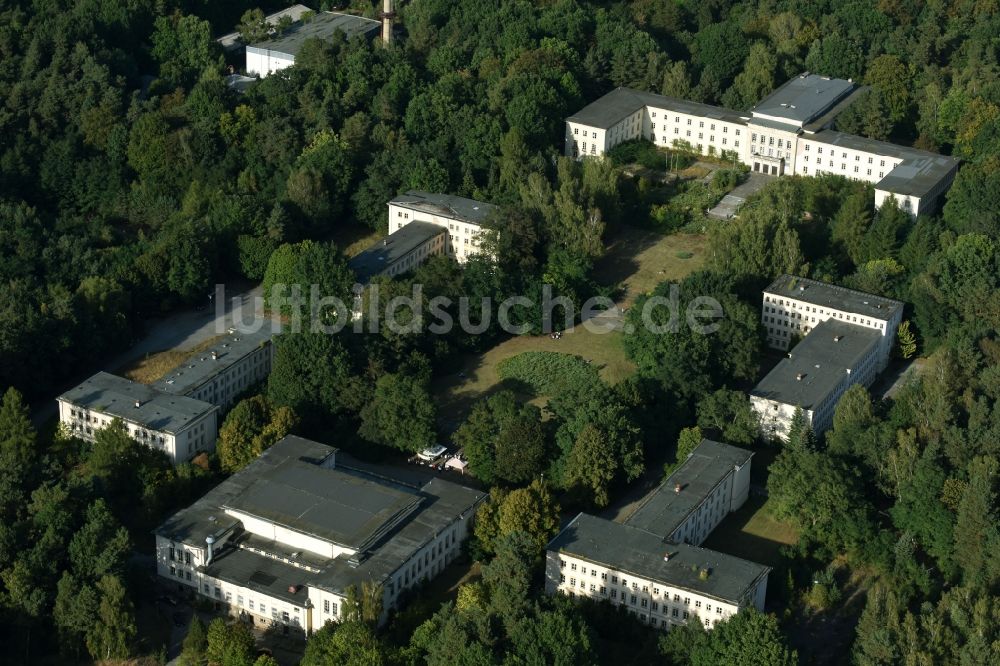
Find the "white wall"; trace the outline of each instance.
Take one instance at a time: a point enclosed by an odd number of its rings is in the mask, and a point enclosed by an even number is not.
[[[742,507],[749,495],[750,477],[752,458],[743,465],[735,469],[732,478],[732,489],[729,496],[730,502],[730,512],[735,511]]]
[[[128,431],[137,442],[164,452],[173,464],[187,461],[198,451],[214,452],[218,428],[217,423],[217,411],[213,409],[189,424],[177,434],[160,431],[155,431],[133,421],[122,419]],[[85,410],[62,399],[58,400],[60,422],[66,425],[72,435],[88,441],[94,441],[96,430],[109,426],[115,417],[102,412]]]
[[[225,509],[226,514],[242,522],[245,530],[260,537],[275,541],[290,548],[305,550],[329,558],[335,558],[342,554],[353,555],[356,551],[313,536],[304,534],[242,512],[231,509]]]
[[[900,209],[915,217],[921,213],[921,198],[911,195],[903,195],[894,193],[876,188],[874,192],[875,198],[875,209],[880,208],[888,198],[893,197],[895,198]]]
[[[451,257],[460,263],[466,262],[471,255],[478,253],[484,231],[478,224],[445,216],[412,209],[389,203],[389,234],[393,233],[412,221],[420,221],[433,224],[446,230],[446,243],[441,249]],[[439,254],[436,250],[429,254]]]
[[[270,373],[273,357],[273,345],[267,340],[264,345],[249,352],[236,362],[203,383],[186,392],[186,396],[214,404],[225,410],[232,406],[236,398],[250,388],[264,381]]]
[[[259,49],[247,46],[246,51],[246,70],[248,75],[254,75],[264,78],[270,74],[290,66],[294,64],[294,56],[264,49]]]
[[[686,589],[624,573],[614,568],[591,563],[566,553],[546,551],[546,593],[551,594],[559,593],[604,600],[625,608],[642,622],[666,630],[674,626],[696,620],[702,622],[708,628],[738,612],[739,607],[733,603],[717,599]],[[754,605],[763,610],[763,597],[766,592],[766,578],[751,594]]]
[[[902,160],[876,153],[837,146],[803,137],[799,143],[795,174],[812,176],[828,173],[875,184],[890,173]]]
[[[804,337],[818,324],[829,319],[834,319],[869,328],[879,331],[883,337],[878,346],[879,352],[879,371],[883,370],[888,363],[895,340],[896,332],[902,317],[902,308],[897,308],[894,313],[883,318],[870,315],[863,315],[821,306],[786,296],[764,292],[762,308],[762,322],[767,332],[767,340],[770,347],[784,350],[789,348],[791,340],[797,337]],[[779,336],[779,331],[788,335]]]
[[[750,395],[752,410],[759,416],[761,431],[765,436],[783,440],[787,438],[788,430],[794,416],[797,406],[779,402],[756,396]],[[808,425],[813,426],[813,411],[804,409],[803,414]]]

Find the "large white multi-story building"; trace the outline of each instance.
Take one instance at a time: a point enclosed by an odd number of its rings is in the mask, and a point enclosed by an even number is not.
[[[164,451],[174,465],[188,460],[201,452],[214,452],[220,418],[240,397],[266,379],[272,367],[273,350],[270,328],[266,326],[257,332],[244,334],[234,331],[219,338],[211,347],[194,354],[158,381],[147,385],[101,371],[57,398],[60,420],[74,436],[93,442],[96,430],[108,426],[115,417],[121,419],[137,442]]]
[[[438,478],[416,484],[393,478],[392,471],[347,460],[332,447],[290,435],[275,444],[249,465],[229,478],[188,508],[176,513],[156,530],[157,573],[180,589],[214,602],[217,607],[261,627],[291,627],[309,634],[329,622],[343,620],[343,605],[350,587],[360,591],[368,583],[381,595],[383,622],[405,592],[436,576],[458,555],[485,494]]]
[[[762,320],[770,347],[791,351],[761,381],[750,394],[751,406],[760,418],[763,435],[770,438],[785,439],[796,410],[800,409],[807,424],[817,435],[830,427],[837,402],[850,386],[858,383],[869,386],[889,362],[904,308],[899,301],[796,276],[781,275],[763,293]]]
[[[445,250],[448,256],[463,264],[471,255],[478,253],[485,222],[496,210],[495,205],[457,196],[417,191],[409,191],[388,202],[389,216],[389,233],[394,234],[407,225],[417,221],[435,225],[447,231],[446,245]]]
[[[878,375],[880,362],[879,348],[882,337],[879,332],[868,327],[829,319],[816,325],[757,385],[750,393],[751,407],[758,416],[763,436],[773,439],[786,439],[796,411],[801,410],[807,426],[819,435],[830,427],[837,402],[850,386],[857,384],[870,385]]]
[[[208,402],[184,396],[167,393],[146,385],[104,372],[99,372],[57,398],[60,422],[65,425],[71,435],[93,442],[97,431],[108,426],[116,419],[121,419],[131,436],[139,443],[164,452],[174,464],[189,460],[200,452],[214,452],[218,427],[218,407]]]
[[[234,329],[205,350],[191,355],[188,359],[151,386],[156,389],[172,394],[185,396],[217,405],[225,413],[238,398],[267,379],[272,368],[273,350],[270,327],[266,325],[261,330],[251,333],[238,332]]]
[[[565,154],[574,157],[599,156],[626,140],[644,138],[660,146],[741,162],[757,172],[773,175],[793,174],[805,176],[835,174],[874,184],[876,208],[892,195],[910,215],[932,212],[953,180],[958,167],[956,159],[916,149],[830,130],[836,116],[864,91],[853,82],[805,73],[783,84],[747,113],[619,87],[566,119]]]
[[[902,320],[904,304],[900,301],[806,278],[784,274],[773,281],[763,292],[761,321],[767,333],[767,344],[776,349],[787,350],[792,344],[808,334],[819,323],[831,319],[873,329],[879,333],[878,352],[879,371],[883,370],[888,362],[895,342],[897,329]]]
[[[726,515],[742,506],[748,495],[752,452],[704,439],[689,458],[622,523],[580,513],[548,544],[546,559],[546,591],[550,594],[559,593],[609,601],[625,608],[644,623],[666,630],[676,625],[698,620],[708,629],[746,607],[764,608],[769,567],[698,546]]]

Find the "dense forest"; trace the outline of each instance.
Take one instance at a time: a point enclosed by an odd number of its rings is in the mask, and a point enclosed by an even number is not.
[[[871,187],[832,178],[775,180],[746,205],[738,222],[709,228],[709,266],[681,282],[680,297],[716,296],[728,314],[718,335],[630,335],[624,346],[638,373],[613,387],[576,367],[542,411],[505,392],[479,402],[453,435],[481,480],[496,487],[470,550],[484,565],[481,581],[461,588],[456,602],[431,608],[419,599],[378,633],[364,613],[310,640],[305,663],[691,663],[1000,663],[1000,531],[997,513],[1000,376],[1000,62],[1000,9],[993,2],[898,0],[625,1],[419,0],[402,4],[400,39],[390,49],[361,40],[308,43],[293,66],[237,95],[223,83],[227,62],[212,37],[254,20],[251,2],[192,0],[82,0],[73,4],[8,0],[0,5],[0,387],[10,386],[0,410],[0,644],[14,664],[157,655],[137,630],[135,605],[148,591],[148,569],[138,562],[156,523],[291,430],[377,456],[382,448],[419,449],[437,438],[430,379],[452,368],[456,352],[485,349],[502,334],[428,336],[387,331],[369,336],[304,334],[278,338],[273,373],[265,388],[232,411],[220,433],[218,459],[173,468],[113,426],[92,445],[32,428],[24,402],[49,396],[142,333],[144,319],[203,301],[216,281],[314,282],[345,298],[354,279],[332,238],[347,228],[385,229],[385,201],[407,188],[454,193],[500,203],[502,232],[464,269],[439,259],[382,286],[391,295],[422,283],[425,297],[534,295],[544,281],[576,303],[599,291],[592,272],[614,230],[625,223],[669,232],[693,222],[688,206],[654,200],[647,180],[622,175],[614,160],[560,160],[563,117],[618,85],[743,109],[803,69],[862,81],[870,92],[838,118],[839,129],[958,156],[964,164],[939,214],[912,221],[891,204],[874,213]],[[763,343],[758,323],[759,290],[782,271],[828,280],[905,300],[910,336],[903,354],[929,357],[918,379],[887,401],[856,387],[843,398],[825,438],[799,427],[775,455],[767,484],[771,499],[801,537],[771,577],[767,614],[745,613],[706,635],[697,625],[661,637],[611,609],[542,597],[538,591],[539,556],[562,511],[601,508],[656,461],[680,461],[700,433],[762,449],[743,392],[759,374]],[[870,583],[851,643],[832,655],[800,625],[797,607],[837,605],[836,570],[863,572]],[[238,629],[192,626],[184,651],[191,663],[253,664],[252,645]],[[514,316],[537,332],[541,313],[525,308]],[[354,9],[375,16],[376,2],[353,2]]]

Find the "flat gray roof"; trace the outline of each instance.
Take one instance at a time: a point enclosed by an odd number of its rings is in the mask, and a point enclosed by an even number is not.
[[[677,587],[733,604],[740,604],[759,579],[770,571],[769,567],[715,551],[683,544],[665,543],[661,537],[639,528],[580,513],[548,544],[548,550],[567,554],[604,566],[662,583],[666,586]],[[710,573],[704,581],[700,578],[701,569],[707,569]],[[666,554],[670,554],[669,561],[663,560]]]
[[[728,474],[747,463],[754,456],[752,452],[704,438],[691,454],[660,486],[655,492],[650,494],[623,523],[668,538],[681,524]],[[679,493],[674,491],[677,485],[682,486]]]
[[[446,233],[447,229],[428,222],[413,221],[373,244],[349,261],[348,265],[354,272],[359,282],[366,283],[389,268],[425,243],[438,236]]]
[[[746,124],[747,116],[737,111],[662,95],[620,87],[606,94],[566,119],[567,122],[575,122],[594,127],[607,129],[646,106],[652,106],[673,111],[731,122]]]
[[[309,8],[301,4],[297,4],[266,16],[265,21],[274,27],[282,17],[287,16],[294,21],[298,21],[305,12],[314,11]],[[238,48],[241,32],[235,31],[215,39],[225,50]]]
[[[224,335],[211,346],[203,351],[195,353],[151,386],[159,390],[178,395],[186,395],[261,347],[271,343],[271,321],[266,317],[260,331],[249,333],[238,332]],[[212,352],[216,352],[216,360],[212,359]]]
[[[264,519],[301,533],[356,550],[363,550],[383,533],[416,509],[422,498],[416,492],[337,469],[328,469],[293,459],[289,459],[272,468],[261,472],[246,489],[227,503],[224,507]]]
[[[452,218],[475,224],[482,224],[498,208],[493,204],[453,195],[412,190],[391,200],[387,205],[394,205],[431,214]]]
[[[764,290],[765,294],[794,299],[822,307],[835,309],[881,320],[888,320],[905,305],[900,301],[807,278],[783,274],[777,278]]]
[[[285,33],[275,38],[249,45],[248,49],[276,52],[292,56],[296,55],[307,40],[315,38],[320,39],[328,39],[337,31],[343,32],[348,39],[358,35],[364,35],[378,31],[381,25],[378,21],[355,15],[330,12],[320,12],[307,22],[296,23]]]
[[[356,465],[351,458],[328,445],[289,435],[272,446],[245,468],[231,476],[187,508],[175,513],[156,530],[158,536],[204,548],[205,537],[233,530],[231,537],[218,551],[206,571],[211,576],[253,588],[301,606],[306,598],[305,591],[288,592],[291,585],[311,585],[342,594],[348,586],[370,580],[380,583],[393,574],[421,548],[448,526],[464,517],[488,496],[484,493],[437,478],[416,485],[396,476],[391,468]],[[372,536],[365,544],[362,557],[341,556],[332,559],[294,549],[242,531],[239,521],[225,513],[223,508],[238,503],[263,478],[275,483],[263,493],[280,490],[289,484],[315,496],[304,501],[299,494],[274,508],[284,512],[307,509],[306,519],[319,519],[319,529],[350,531],[362,523],[351,539],[358,540],[369,529]],[[400,516],[388,516],[383,526],[363,517],[375,509],[401,505],[409,497],[417,502],[415,509]],[[325,506],[334,514],[328,517],[315,514],[317,503]],[[336,462],[335,468],[329,469],[332,455]],[[360,489],[358,484],[377,486]],[[344,513],[343,526],[338,521]]]
[[[832,130],[824,130],[811,135],[803,136],[804,140],[812,140],[833,146],[862,151],[904,160],[874,186],[879,189],[905,195],[922,196],[934,189],[941,181],[954,175],[960,160],[915,148],[844,133]]]
[[[847,80],[825,77],[816,74],[804,73],[787,81],[762,100],[752,109],[751,113],[786,119],[792,124],[800,126],[822,115],[855,89],[855,84]]]
[[[798,406],[805,410],[814,409],[836,390],[849,370],[853,370],[861,359],[877,346],[882,336],[878,330],[833,319],[829,319],[816,325],[751,391],[751,395],[785,404]]]
[[[188,425],[216,408],[210,403],[164,392],[152,387],[102,371],[62,394],[59,399],[89,410],[96,411],[141,425],[146,428],[162,432],[175,433],[181,431]],[[135,406],[137,400],[140,404],[139,408]]]

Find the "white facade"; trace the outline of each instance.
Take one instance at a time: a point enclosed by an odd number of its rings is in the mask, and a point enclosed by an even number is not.
[[[816,404],[800,408],[806,423],[815,434],[823,433],[831,427],[836,406],[842,396],[853,384],[871,385],[879,374],[879,349],[875,347],[851,368],[844,368],[835,387]],[[767,438],[785,440],[799,405],[789,400],[777,400],[758,395],[750,394],[751,407],[760,420],[761,431]]]
[[[667,537],[670,541],[697,545],[701,544],[727,515],[743,506],[749,495],[750,473],[751,466],[749,461],[745,464],[734,468],[709,492],[677,527]],[[669,478],[665,485],[670,486]],[[682,488],[679,492],[685,492]]]
[[[271,74],[293,65],[295,61],[294,55],[252,46],[246,46],[246,71],[248,75],[264,78]]]
[[[228,411],[240,396],[265,381],[270,374],[273,358],[273,345],[269,337],[254,335],[247,338],[237,333],[227,337],[210,349],[197,354],[154,384],[157,389],[186,396],[216,405],[223,411]],[[253,343],[250,348],[246,350],[247,342]]]
[[[881,372],[888,365],[895,342],[897,329],[902,320],[903,308],[898,302],[871,295],[867,303],[886,302],[884,314],[878,312],[864,301],[865,295],[857,291],[857,307],[844,306],[838,307],[810,299],[812,292],[807,289],[799,292],[800,296],[794,297],[783,293],[767,291],[763,292],[761,321],[767,333],[767,342],[770,347],[786,351],[793,342],[805,336],[819,323],[832,319],[876,330],[882,335],[878,349],[876,372]]]
[[[309,634],[331,621],[340,620],[348,588],[372,582],[382,591],[383,622],[408,591],[438,575],[457,557],[474,524],[475,513],[487,494],[434,478],[417,488],[394,481],[377,470],[352,468],[341,463],[334,448],[290,435],[274,445],[248,466],[216,487],[193,505],[176,513],[156,530],[156,572],[179,590],[207,599],[221,609],[261,627],[295,628]],[[385,522],[368,524],[373,515],[382,516]]]
[[[727,514],[742,507],[749,494],[752,452],[709,440],[703,440],[687,459],[654,491],[645,498],[622,523],[578,513],[548,544],[546,556],[546,591],[603,600],[625,608],[644,623],[664,630],[691,621],[702,622],[707,630],[749,605],[763,610],[769,567],[707,549],[698,547]]]
[[[310,634],[328,622],[340,620],[345,595],[318,585],[304,585],[306,595],[302,603],[295,603],[205,573],[207,548],[170,540],[158,534],[156,540],[156,558],[158,575],[185,590],[216,603],[232,615],[250,618],[254,624],[262,628],[282,625],[296,628]],[[473,522],[471,518],[456,522],[420,548],[382,584],[383,622],[387,619],[390,610],[399,608],[399,596],[440,574],[459,554]],[[298,548],[303,541],[292,533],[267,527],[262,522],[242,523],[244,529],[265,538],[275,532],[281,537],[277,542],[288,548]],[[226,537],[212,545],[217,550],[225,545]],[[251,531],[263,527],[260,533]]]
[[[698,154],[723,158],[743,160],[741,154],[745,147],[746,124],[710,117],[706,117],[653,106],[647,106],[643,115],[643,134],[656,145],[667,147],[685,147]]]
[[[751,112],[744,113],[630,89],[617,89],[566,120],[564,154],[571,157],[600,156],[622,142],[643,138],[663,148],[673,148],[744,164],[752,171],[776,176],[789,175],[815,176],[829,173],[878,185],[875,192],[875,208],[880,207],[890,195],[895,197],[901,209],[914,216],[931,211],[953,180],[958,164],[956,160],[911,148],[844,134],[829,129],[835,116],[857,90],[851,82],[804,74],[782,86]],[[776,103],[783,98],[808,105],[797,109],[794,104]]]
[[[390,202],[388,206],[389,210],[389,234],[397,231],[411,222],[418,221],[430,223],[447,230],[446,239],[443,249],[446,254],[460,263],[464,263],[472,255],[478,253],[484,231],[481,225],[460,217],[409,208]]]
[[[164,452],[174,465],[187,461],[200,452],[214,452],[218,428],[217,419],[218,409],[208,408],[203,415],[177,431],[156,430],[143,423],[95,409],[89,409],[61,397],[57,399],[60,422],[65,425],[71,435],[93,443],[97,431],[109,425],[116,418],[121,418],[129,434],[139,443]]]
[[[692,621],[701,622],[707,630],[737,613],[742,608],[751,606],[763,611],[766,593],[767,573],[757,580],[741,604],[715,597],[687,588],[643,577],[612,567],[605,566],[568,553],[559,553],[549,550],[546,557],[546,592],[550,594],[559,593],[608,601],[614,605],[623,607],[641,622],[663,630]]]

